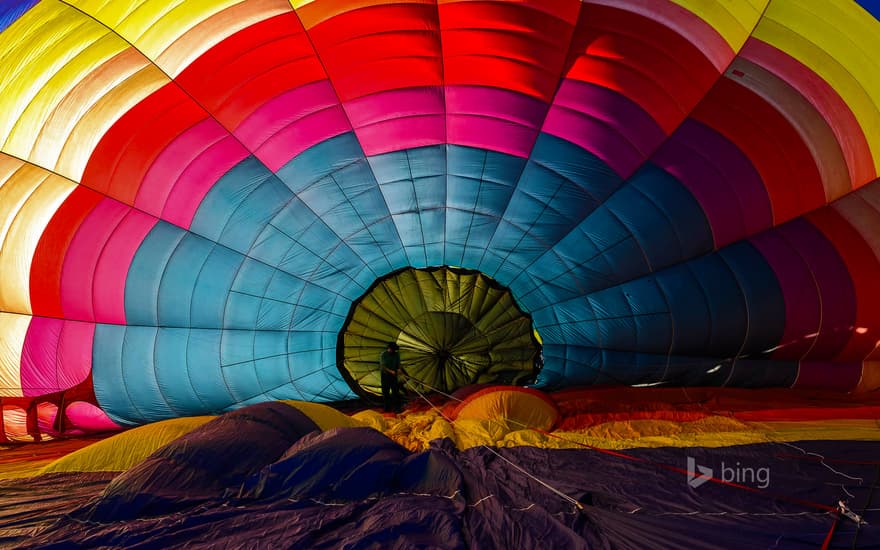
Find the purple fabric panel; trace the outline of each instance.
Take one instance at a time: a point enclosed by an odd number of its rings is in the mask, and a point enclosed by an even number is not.
[[[862,363],[843,362],[838,363],[815,361],[804,361],[799,364],[798,376],[794,386],[800,388],[814,388],[826,390],[836,390],[845,391],[850,390],[858,386],[862,372]]]
[[[615,132],[639,152],[643,161],[652,154],[667,138],[663,130],[649,114],[637,104],[622,94],[594,84],[567,79],[562,82],[553,102],[553,108],[559,107],[586,115],[605,124],[609,132]],[[564,132],[564,127],[558,129]],[[600,141],[596,146],[602,146]]]
[[[772,213],[769,197],[758,173],[746,156],[731,142],[713,130],[698,122],[686,120],[651,160],[685,184],[697,199],[710,221],[717,248],[772,227]]]
[[[847,342],[856,316],[856,300],[854,287],[846,265],[832,244],[815,226],[803,219],[798,219],[777,228],[780,234],[791,243],[808,264],[818,285],[821,302],[821,330],[816,342],[805,359],[832,357],[841,351]]]
[[[778,348],[772,355],[773,359],[786,360],[796,360],[804,356],[813,344],[815,336],[806,337],[818,332],[820,324],[821,306],[815,282],[809,268],[802,257],[798,254],[789,242],[776,231],[768,231],[751,238],[749,242],[758,249],[775,273],[783,293],[786,313],[784,332]]]

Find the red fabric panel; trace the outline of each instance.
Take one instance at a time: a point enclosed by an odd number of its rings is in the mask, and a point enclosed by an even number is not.
[[[413,4],[389,4],[354,10],[341,14],[310,29],[309,34],[333,84],[342,102],[378,92],[409,87],[439,86],[442,82],[443,67],[438,31],[436,6]]]
[[[834,419],[873,419],[880,418],[880,406],[874,406],[810,407],[806,403],[804,407],[795,407],[783,409],[769,409],[739,412],[734,413],[735,418],[745,421],[812,421]]]
[[[103,137],[90,158],[82,179],[83,185],[104,193],[128,205],[133,205],[140,185],[151,164],[166,146],[185,130],[208,116],[205,112],[175,84],[169,83],[143,100],[117,121]]]
[[[880,287],[877,283],[880,278],[880,265],[873,251],[856,230],[833,208],[823,208],[806,216],[833,244],[846,265],[856,293],[856,317],[853,327],[839,327],[850,334],[849,340],[843,350],[834,357],[834,361],[862,361],[873,351],[880,336],[877,331],[880,326]]]
[[[101,201],[103,196],[85,187],[78,186],[57,210],[40,239],[34,256],[30,274],[30,292],[33,315],[63,318],[63,312],[61,304],[61,276],[64,259],[71,241],[82,223]]]
[[[655,119],[668,135],[674,130],[707,92],[719,76],[718,71],[697,45],[690,43],[686,38],[659,22],[624,10],[599,5],[584,5],[572,43],[568,64],[567,78],[593,83],[618,92],[637,103]]]
[[[445,83],[449,85],[471,85],[495,87],[515,91],[550,102],[564,73],[566,57],[581,3],[565,0],[549,3],[542,0],[525,0],[520,2],[469,1],[445,3],[438,5],[441,26]],[[527,28],[538,29],[539,32],[522,32]],[[551,5],[558,11],[552,14],[547,11]]]
[[[243,120],[268,101],[285,92],[309,83],[325,79],[326,75],[296,14],[292,12],[276,16],[251,26],[231,36],[212,48],[193,63],[177,77],[176,81],[229,130],[234,130]]]
[[[694,111],[693,118],[716,130],[739,147],[752,162],[760,174],[770,196],[775,225],[789,220],[826,204],[824,188],[812,155],[795,128],[776,110],[760,96],[727,78],[722,78]]]

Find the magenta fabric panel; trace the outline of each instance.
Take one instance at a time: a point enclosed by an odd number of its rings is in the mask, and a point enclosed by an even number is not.
[[[181,134],[158,155],[146,173],[140,186],[134,203],[135,207],[155,216],[159,217],[175,184],[194,163],[203,162],[207,151],[230,135],[216,120],[208,118],[198,123]]]
[[[76,401],[71,403],[66,407],[65,412],[69,421],[76,427],[88,432],[94,432],[118,430],[120,426],[114,422],[99,408],[89,403],[80,401]]]
[[[447,132],[447,143],[452,144],[481,148],[525,158],[529,156],[536,140],[538,131],[547,112],[547,105],[540,100],[515,92],[494,88],[471,86],[448,86],[446,90]]]
[[[589,83],[565,79],[561,85],[544,123],[543,131],[579,145],[609,163],[616,172],[623,177],[631,175],[660,145],[667,136],[648,113],[635,103],[617,92]]]
[[[446,134],[443,89],[424,87],[389,91],[362,97],[347,103],[345,108],[357,136],[367,156],[418,147],[445,143]]]
[[[92,366],[92,349],[94,334],[94,324],[43,317],[32,317],[24,343],[20,373],[23,396],[36,396],[68,389],[77,385],[87,378]]]
[[[351,126],[341,105],[336,105],[306,116],[290,124],[272,136],[258,149],[254,151],[254,155],[264,163],[268,168],[274,172],[278,170],[288,162],[310,147],[351,130]]]
[[[115,324],[125,324],[125,290],[128,270],[134,255],[146,236],[159,220],[136,210],[131,210],[118,225],[107,242],[95,269],[93,305],[96,322]]]
[[[821,304],[817,287],[808,265],[791,244],[776,231],[769,231],[749,239],[751,243],[759,250],[775,273],[782,291],[785,304],[785,328],[777,349],[773,353],[772,358],[780,360],[797,360],[804,356],[812,346],[820,327],[821,311]]]
[[[107,242],[118,225],[130,211],[130,207],[110,198],[104,198],[94,209],[83,222],[73,238],[65,256],[61,280],[61,304],[66,318],[87,321],[95,321],[93,299],[96,267]]]
[[[228,136],[212,145],[182,171],[179,177],[174,183],[162,210],[161,218],[182,228],[189,229],[196,212],[203,199],[218,180],[234,166],[247,157],[249,153],[236,138]]]

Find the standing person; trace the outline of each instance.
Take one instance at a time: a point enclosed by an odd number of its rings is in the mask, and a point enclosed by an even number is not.
[[[401,407],[401,403],[399,381],[399,373],[401,372],[400,359],[397,343],[389,342],[385,351],[383,351],[380,357],[381,378],[384,412],[400,412]]]

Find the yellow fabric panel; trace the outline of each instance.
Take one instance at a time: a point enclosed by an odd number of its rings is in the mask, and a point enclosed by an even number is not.
[[[41,473],[62,472],[124,471],[140,462],[159,448],[215,418],[214,416],[199,416],[172,419],[141,426],[121,433],[74,452],[51,463],[44,468]]]
[[[156,63],[172,76],[177,75],[198,57],[225,38],[247,27],[276,15],[290,11],[290,6],[286,0],[250,0],[230,7],[199,23],[171,43],[156,59]]]
[[[0,266],[0,311],[31,314],[29,283],[31,263],[41,235],[58,207],[73,190],[76,184],[38,167],[0,153]]]
[[[533,428],[548,430],[554,425],[558,417],[558,413],[554,407],[539,397],[522,391],[507,391],[499,390],[476,397],[462,406],[458,413],[456,422],[466,419],[485,420],[497,420],[505,422],[513,428]]]
[[[608,422],[577,431],[555,431],[548,434],[536,430],[512,428],[501,420],[457,420],[451,424],[435,410],[382,418],[385,435],[412,451],[426,451],[432,440],[445,437],[451,439],[459,450],[485,445],[502,447],[531,446],[546,448],[575,448],[594,447],[604,449],[622,450],[634,448],[673,446],[678,447],[706,446],[715,447],[757,443],[808,440],[863,440],[880,441],[880,421],[853,419],[801,422],[747,422],[724,416],[711,416],[696,421],[678,422],[663,420],[636,420]],[[358,415],[372,416],[365,412]]]
[[[326,405],[318,403],[290,400],[284,400],[282,402],[301,411],[314,421],[322,431],[340,427],[359,427],[364,425],[362,422]]]
[[[874,159],[875,168],[880,171],[880,71],[880,65],[875,52],[880,51],[880,22],[865,15],[863,10],[854,2],[814,2],[810,0],[773,0],[754,33],[755,37],[776,47],[789,54],[814,71],[838,93],[853,112],[864,131]],[[869,182],[854,182],[859,186]]]
[[[73,85],[65,97],[57,104],[48,118],[35,146],[34,157],[42,166],[50,166],[56,158],[55,170],[79,182],[91,154],[101,138],[113,123],[143,99],[168,82],[166,75],[133,48],[128,48],[111,58]]]
[[[62,4],[42,1],[0,35],[0,111],[0,134],[3,138],[2,151],[53,169],[67,137],[65,126],[69,121],[55,118],[52,126],[48,122],[56,108],[73,88],[100,66],[130,46],[103,26]],[[76,174],[63,174],[75,178]]]
[[[31,316],[12,313],[0,312],[0,397],[7,396],[22,396],[20,376],[20,362],[25,338]]]
[[[671,0],[676,4],[693,13],[705,21],[719,33],[731,47],[734,52],[738,52],[747,39],[758,22],[769,0],[738,0],[730,2],[720,2],[716,0]]]
[[[170,2],[166,0],[144,0],[132,2],[112,2],[105,0],[75,0],[70,3],[112,29],[158,65],[165,72],[173,78],[197,57],[228,36],[259,21],[291,9],[287,0],[260,0],[244,2],[237,0],[179,0]]]
[[[378,431],[383,432],[387,429],[388,425],[383,414],[371,409],[366,409],[368,410],[360,411],[352,415],[352,418],[358,421],[363,425],[370,427]]]

